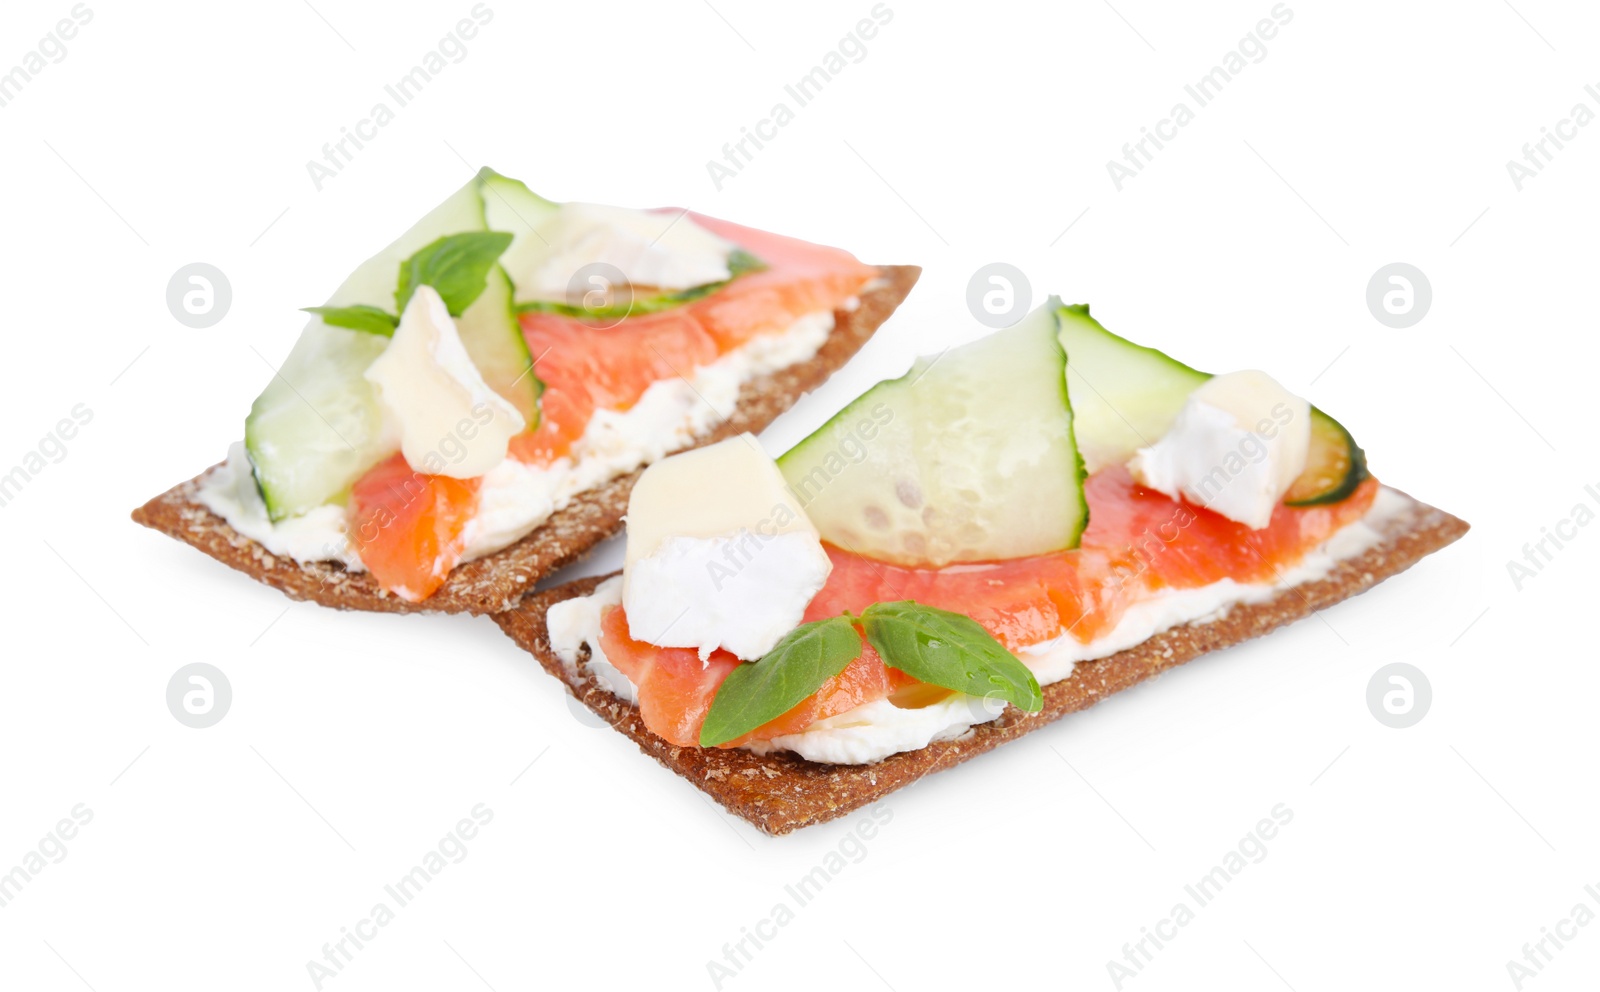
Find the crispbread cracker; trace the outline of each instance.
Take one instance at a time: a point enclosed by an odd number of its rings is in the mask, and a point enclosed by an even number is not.
[[[191,545],[227,565],[300,600],[310,600],[329,607],[388,612],[490,613],[510,608],[544,575],[582,558],[603,540],[619,532],[637,470],[582,494],[517,543],[497,553],[457,566],[434,596],[415,604],[383,591],[367,572],[349,572],[335,562],[301,562],[275,555],[235,530],[196,499],[203,474],[177,486],[134,511],[132,519]],[[921,273],[917,266],[880,266],[880,281],[860,295],[857,308],[835,312],[835,326],[815,357],[745,383],[732,416],[692,444],[697,447],[745,432],[758,433],[805,394],[819,385],[854,355],[905,298]]]
[[[783,752],[760,757],[746,750],[681,747],[670,744],[646,729],[637,709],[598,685],[582,666],[571,674],[550,648],[544,615],[552,604],[591,592],[605,577],[584,579],[527,597],[517,609],[497,614],[492,619],[589,708],[666,767],[677,772],[730,811],[773,836],[842,816],[941,769],[951,767],[1189,660],[1263,634],[1360,593],[1460,538],[1469,528],[1463,520],[1405,496],[1407,507],[1382,524],[1382,541],[1362,554],[1339,563],[1323,578],[1299,584],[1262,603],[1234,606],[1217,619],[1176,627],[1102,660],[1078,663],[1072,677],[1043,688],[1043,711],[1031,715],[1009,707],[1002,717],[952,741],[937,742],[921,750],[897,754],[869,765],[829,765],[810,762]]]

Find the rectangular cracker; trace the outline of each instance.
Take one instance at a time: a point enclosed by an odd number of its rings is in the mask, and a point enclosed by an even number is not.
[[[492,613],[510,608],[544,576],[581,558],[605,539],[619,532],[637,470],[582,494],[521,540],[497,553],[457,566],[434,596],[415,604],[383,591],[367,572],[349,572],[336,562],[301,562],[275,555],[237,531],[197,500],[204,473],[167,491],[133,512],[133,520],[187,543],[215,559],[295,598],[335,608],[388,612]],[[697,447],[745,432],[758,433],[852,357],[906,297],[921,273],[917,266],[882,266],[873,287],[861,293],[856,309],[835,311],[835,325],[815,357],[744,383],[732,415],[689,447]]]
[[[979,725],[963,736],[865,765],[832,765],[809,762],[785,752],[760,757],[745,750],[675,747],[644,727],[637,708],[598,685],[582,665],[572,674],[550,648],[544,616],[552,604],[591,592],[606,576],[584,579],[529,596],[516,609],[494,615],[495,622],[592,711],[635,742],[642,751],[685,778],[731,812],[773,836],[830,820],[871,804],[933,772],[949,768],[1192,659],[1262,635],[1360,593],[1460,538],[1470,525],[1443,511],[1405,496],[1407,507],[1384,522],[1380,542],[1358,556],[1338,563],[1325,577],[1289,588],[1263,603],[1236,605],[1218,618],[1176,627],[1102,660],[1078,663],[1072,677],[1043,688],[1043,711],[1028,715],[1011,706],[997,721]]]

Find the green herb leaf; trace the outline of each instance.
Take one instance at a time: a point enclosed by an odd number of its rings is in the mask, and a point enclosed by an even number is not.
[[[1000,698],[1030,713],[1042,710],[1042,694],[1035,675],[979,624],[969,617],[908,601],[872,604],[859,617],[867,639],[889,667],[899,669],[917,680],[983,698]]]
[[[398,318],[376,307],[362,304],[342,307],[326,306],[303,308],[304,312],[319,315],[326,324],[392,338],[398,323]]]
[[[828,679],[836,676],[862,653],[862,639],[848,617],[842,616],[803,624],[783,637],[773,649],[756,662],[738,665],[727,677],[718,690],[700,731],[700,745],[707,748],[731,741],[779,717],[819,690]]]
[[[706,297],[722,289],[734,279],[747,273],[765,270],[768,266],[757,257],[741,248],[735,248],[729,254],[727,262],[730,273],[729,279],[680,290],[648,296],[634,296],[625,302],[605,307],[593,308],[557,301],[534,300],[516,304],[517,312],[547,312],[582,318],[601,320],[611,320],[663,311]]]
[[[513,234],[501,232],[466,232],[443,237],[424,247],[401,265],[396,293],[396,313],[402,313],[418,285],[429,285],[437,291],[452,316],[460,316],[484,291],[491,268],[512,242]]]
[[[765,270],[768,266],[756,256],[742,248],[736,247],[730,253],[728,260],[728,266],[731,279],[747,273]]]

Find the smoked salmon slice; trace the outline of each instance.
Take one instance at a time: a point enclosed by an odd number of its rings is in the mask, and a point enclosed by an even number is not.
[[[1241,583],[1270,582],[1372,506],[1378,482],[1368,478],[1351,496],[1336,504],[1308,507],[1278,506],[1269,525],[1259,531],[1137,485],[1120,465],[1093,474],[1084,485],[1091,518],[1078,549],[1005,561],[926,568],[894,566],[826,546],[834,567],[825,585],[808,606],[804,621],[860,612],[873,603],[906,599],[970,616],[1012,651],[1056,637],[1064,630],[1086,644],[1113,628],[1128,607],[1163,589],[1191,589],[1228,578]],[[604,616],[600,640],[606,656],[637,686],[645,726],[675,745],[698,746],[700,727],[722,680],[740,662],[721,650],[703,667],[693,649],[661,649],[630,638],[624,609],[618,606]],[[797,732],[813,723],[896,693],[916,681],[886,665],[866,643],[860,657],[793,710],[725,747]]]
[[[838,309],[876,275],[876,269],[839,250],[690,213],[694,222],[757,257],[767,267],[740,275],[707,297],[665,311],[628,317],[614,324],[550,312],[527,312],[521,316],[524,334],[545,389],[540,426],[512,442],[513,457],[531,464],[546,464],[570,452],[597,409],[622,411],[631,408],[653,383],[692,372],[760,335],[781,332],[807,314]]]
[[[624,411],[632,407],[653,383],[680,375],[690,376],[697,366],[708,364],[718,356],[716,344],[693,315],[676,309],[624,319],[614,326],[601,326],[559,313],[531,312],[521,315],[524,334],[545,387],[541,400],[541,417],[538,426],[512,440],[512,456],[531,464],[546,464],[570,453],[598,409]]]
[[[845,251],[690,213],[690,219],[711,232],[742,247],[766,265],[765,269],[739,276],[720,291],[692,304],[690,310],[724,353],[761,334],[782,331],[807,314],[835,310],[860,291],[864,284],[876,276],[878,270],[862,263]]]
[[[428,475],[414,471],[398,453],[368,471],[352,488],[351,540],[366,567],[384,588],[411,602],[423,600],[436,591],[463,555],[462,533],[476,508],[481,480]]]

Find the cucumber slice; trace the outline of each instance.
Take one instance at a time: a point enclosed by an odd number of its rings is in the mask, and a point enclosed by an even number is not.
[[[457,330],[470,357],[488,386],[518,409],[531,430],[537,428],[540,416],[539,399],[545,386],[532,369],[534,361],[514,309],[512,284],[503,267],[498,265],[491,269],[484,292],[457,319]]]
[[[387,435],[376,394],[361,375],[389,343],[386,337],[328,325],[313,317],[273,380],[255,401],[246,422],[245,443],[257,483],[272,521],[303,513],[339,498],[362,474],[397,449],[397,441]]]
[[[1073,413],[1065,383],[1066,357],[1059,342],[1055,299],[1012,327],[934,358],[920,359],[906,375],[874,386],[778,460],[779,467],[824,539],[842,548],[890,563],[929,565],[1010,558],[1075,548],[1088,517],[1082,490],[1083,467],[1073,440]]]
[[[483,204],[477,182],[475,178],[458,190],[381,251],[361,264],[339,287],[324,305],[329,307],[370,306],[394,314],[397,280],[401,265],[413,255],[439,238],[452,234],[485,229]]]
[[[394,311],[401,267],[408,259],[443,236],[486,230],[484,181],[476,176],[375,256],[360,265],[329,298],[325,308],[358,308],[374,316],[372,332],[333,326],[314,316],[277,376],[256,400],[246,421],[246,447],[271,520],[277,521],[341,499],[352,483],[370,467],[398,450],[397,440],[386,435],[376,394],[362,374],[389,342],[379,318]],[[536,426],[542,385],[531,371],[532,359],[512,305],[511,283],[499,266],[492,269],[484,292],[458,317],[458,330],[468,352],[488,384],[522,412],[530,427]]]
[[[1347,429],[1341,424],[1313,406],[1311,414],[1311,439],[1306,468],[1285,493],[1284,502],[1292,507],[1337,503],[1351,495],[1362,481],[1370,477],[1363,449],[1359,447]]]
[[[1072,401],[1077,442],[1089,473],[1107,466],[1126,462],[1136,449],[1153,444],[1168,431],[1189,394],[1210,376],[1173,359],[1158,350],[1136,345],[1110,332],[1090,316],[1087,305],[1068,305],[1060,307],[1061,343],[1068,356],[1066,377]]]
[[[1192,368],[1155,349],[1134,344],[1109,331],[1091,316],[1087,304],[1060,307],[1061,342],[1068,355],[1067,376],[1075,420],[1076,439],[1088,472],[1127,461],[1137,449],[1154,443],[1167,432],[1190,393],[1212,375]],[[1364,454],[1344,426],[1313,406],[1311,417],[1311,445],[1306,468],[1291,486],[1284,500],[1291,505],[1309,505],[1338,502],[1351,494],[1368,475]]]
[[[533,272],[552,249],[541,231],[561,206],[535,194],[523,183],[485,168],[480,171],[478,178],[482,188],[482,200],[487,229],[513,234],[513,242],[501,257],[501,265],[512,280],[514,298],[527,296],[518,278],[524,274]]]

